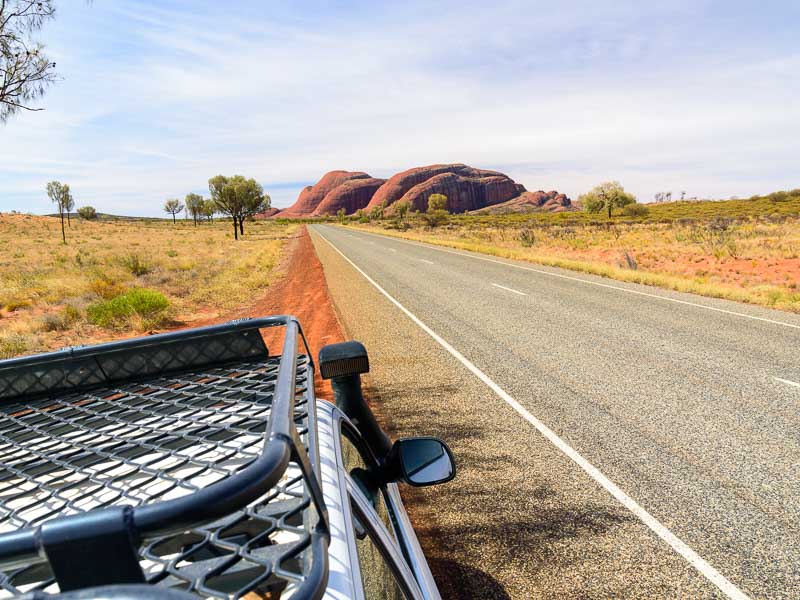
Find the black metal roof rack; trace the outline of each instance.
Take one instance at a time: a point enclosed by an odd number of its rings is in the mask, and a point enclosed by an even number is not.
[[[116,584],[150,584],[213,598],[238,598],[252,592],[272,597],[319,598],[327,582],[328,522],[320,487],[313,386],[314,365],[304,339],[306,355],[297,354],[302,330],[294,317],[279,316],[232,322],[228,324],[0,361],[0,597],[37,592],[55,593]],[[270,356],[259,330],[276,326],[286,327],[281,356]]]

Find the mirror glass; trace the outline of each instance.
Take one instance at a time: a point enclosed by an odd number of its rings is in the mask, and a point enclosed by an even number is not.
[[[400,453],[405,480],[412,485],[430,485],[451,479],[454,474],[454,465],[449,452],[443,442],[434,438],[415,438],[400,440]]]

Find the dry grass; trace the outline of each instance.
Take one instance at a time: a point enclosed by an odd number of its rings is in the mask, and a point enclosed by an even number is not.
[[[171,327],[217,316],[249,302],[268,285],[284,244],[297,225],[268,221],[247,224],[245,238],[234,244],[230,223],[205,224],[199,227],[181,222],[174,226],[170,222],[154,220],[129,220],[94,222],[74,220],[68,232],[68,246],[61,243],[59,222],[56,218],[1,214],[0,219],[0,358],[52,349],[60,346],[92,342],[128,335],[155,327]],[[106,327],[91,323],[86,315],[90,308],[138,289],[152,290],[165,296],[170,307],[143,318],[135,311],[124,318],[100,320]]]
[[[711,220],[691,222],[592,224],[544,224],[538,219],[508,221],[500,217],[494,224],[485,217],[473,220],[462,216],[445,227],[431,229],[412,222],[412,228],[406,231],[388,230],[379,225],[352,225],[389,235],[594,274],[615,279],[754,304],[800,313],[800,219],[793,217],[778,219]]]

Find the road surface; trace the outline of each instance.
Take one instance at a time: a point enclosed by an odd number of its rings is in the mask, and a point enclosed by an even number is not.
[[[347,334],[365,341],[371,354],[373,394],[397,435],[437,434],[451,442],[461,469],[455,482],[409,495],[423,542],[444,593],[452,597],[800,597],[800,318],[794,315],[401,240],[333,226],[313,226],[310,231]]]

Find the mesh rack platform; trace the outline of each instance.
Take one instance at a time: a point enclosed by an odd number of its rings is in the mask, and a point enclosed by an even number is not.
[[[314,365],[308,354],[298,354],[298,337],[304,339],[296,319],[284,316],[239,321],[217,326],[0,361],[0,597],[52,594],[114,584],[148,584],[153,597],[180,591],[211,598],[319,598],[327,581],[328,524],[320,487],[313,386]],[[277,326],[286,328],[281,355],[270,356],[259,330]]]

